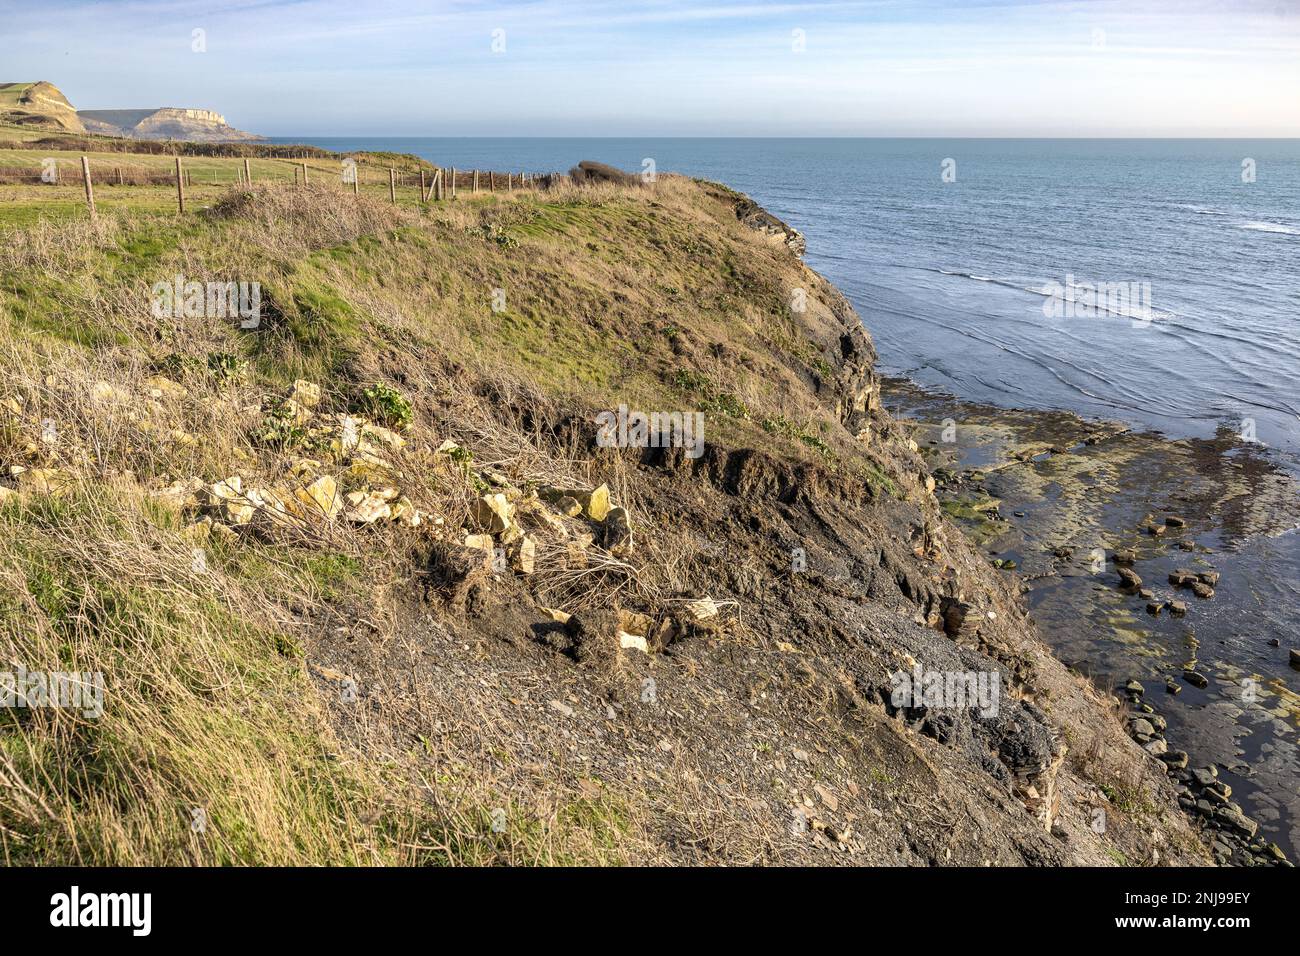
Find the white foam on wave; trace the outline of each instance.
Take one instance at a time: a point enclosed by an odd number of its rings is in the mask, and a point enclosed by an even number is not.
[[[1300,230],[1294,227],[1281,224],[1263,221],[1250,221],[1238,224],[1238,228],[1246,230],[1288,235],[1300,235]]]

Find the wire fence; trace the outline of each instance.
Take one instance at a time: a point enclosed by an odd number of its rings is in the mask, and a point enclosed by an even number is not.
[[[250,158],[233,159],[230,165],[189,166],[181,157],[175,157],[174,167],[144,166],[81,157],[77,165],[48,160],[39,167],[0,167],[0,184],[41,186],[78,185],[84,188],[87,205],[93,217],[95,210],[94,187],[175,187],[179,214],[185,212],[185,190],[200,186],[235,186],[257,182],[285,182],[304,187],[332,183],[359,193],[361,187],[387,186],[391,201],[398,202],[398,190],[405,192],[417,187],[419,200],[424,203],[456,198],[459,194],[507,193],[519,190],[545,190],[574,181],[574,173],[538,173],[434,167],[413,171],[342,160],[336,170],[323,169],[317,156],[296,162],[260,160],[255,169]]]

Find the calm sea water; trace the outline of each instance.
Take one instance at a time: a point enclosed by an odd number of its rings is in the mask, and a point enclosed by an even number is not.
[[[336,150],[371,148],[414,153],[442,165],[533,171],[565,170],[585,158],[637,171],[651,158],[657,168],[720,180],[750,195],[808,236],[808,261],[849,295],[878,343],[882,368],[969,398],[1014,407],[1070,409],[1088,415],[1122,419],[1177,435],[1249,430],[1295,465],[1300,451],[1300,140],[611,139],[321,138],[307,141]],[[1109,313],[1054,317],[1044,315],[1044,289],[1073,284],[1137,283],[1150,297]],[[1243,181],[1243,161],[1253,166],[1254,182]]]
[[[375,149],[414,153],[441,165],[499,170],[562,171],[587,158],[639,172],[648,158],[659,169],[719,180],[749,195],[807,235],[809,263],[848,294],[877,343],[882,369],[975,401],[1010,407],[1064,409],[1186,437],[1251,430],[1277,464],[1300,473],[1300,140],[1110,140],[592,139],[315,139],[305,140],[334,150]],[[1294,722],[1297,674],[1285,661],[1300,629],[1300,533],[1232,534],[1226,524],[1206,536],[1223,577],[1216,600],[1196,605],[1196,619],[1186,627],[1148,623],[1148,646],[1170,645],[1155,656],[1114,640],[1105,604],[1052,616],[1049,598],[1035,604],[1052,644],[1094,672],[1158,681],[1177,668],[1187,635],[1199,636],[1200,659],[1216,680],[1208,693],[1192,690],[1160,702],[1178,746],[1191,752],[1193,765],[1213,762],[1225,768],[1244,807],[1294,857],[1300,855],[1300,755]],[[1046,316],[1044,289],[1075,284],[1136,283],[1150,298],[1096,314]],[[1264,687],[1260,701],[1244,700],[1242,674]],[[1254,171],[1253,181],[1243,181],[1243,162]]]

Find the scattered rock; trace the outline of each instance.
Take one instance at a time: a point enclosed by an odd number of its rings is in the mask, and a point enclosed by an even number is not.
[[[1216,814],[1217,819],[1249,838],[1254,837],[1258,829],[1258,824],[1244,815],[1239,809],[1224,807],[1218,810]]]
[[[609,509],[605,519],[604,538],[604,547],[613,554],[617,556],[626,556],[632,552],[632,533],[630,523],[630,517],[628,511],[623,506],[616,506]]]
[[[608,487],[604,483],[589,492],[581,492],[574,494],[586,515],[593,520],[599,522],[604,521],[608,514],[611,506]]]
[[[686,604],[686,609],[696,620],[701,621],[707,620],[717,616],[719,609],[716,603],[708,597],[691,601]]]
[[[306,487],[295,490],[294,495],[304,506],[327,519],[334,519],[343,508],[344,500],[339,493],[336,480],[331,476],[327,475],[318,478]]]
[[[1217,768],[1213,766],[1196,768],[1191,771],[1192,779],[1196,782],[1197,786],[1202,788],[1207,787],[1216,781],[1218,776]]]
[[[1181,528],[1186,526],[1187,522],[1183,517],[1175,515],[1168,515],[1164,518],[1166,526],[1176,528]]]
[[[484,495],[475,501],[473,507],[473,519],[485,530],[493,534],[503,534],[513,526],[513,507],[504,493],[492,493]]]
[[[344,516],[351,522],[361,524],[370,524],[392,517],[392,509],[388,499],[382,492],[350,492],[346,497],[347,504]]]
[[[1170,770],[1181,770],[1187,767],[1189,758],[1187,752],[1179,750],[1168,750],[1160,756]]]
[[[1118,572],[1121,587],[1134,590],[1140,588],[1142,584],[1142,579],[1138,574],[1128,567],[1119,567]]]
[[[321,387],[317,384],[299,379],[294,382],[289,391],[287,399],[309,409],[318,406],[321,400]]]
[[[536,542],[532,537],[522,536],[512,543],[508,550],[512,569],[521,574],[529,575],[535,572]]]
[[[1185,670],[1183,674],[1183,679],[1188,683],[1200,689],[1204,689],[1208,687],[1209,682],[1207,678],[1198,672],[1191,670]]]

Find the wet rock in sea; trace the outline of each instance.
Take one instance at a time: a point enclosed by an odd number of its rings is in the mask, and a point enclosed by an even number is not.
[[[1161,612],[1164,606],[1162,602],[1153,600],[1147,602],[1146,607],[1147,613],[1153,616],[1158,616]]]
[[[1300,668],[1300,650],[1294,649],[1289,649],[1289,662],[1292,667]]]
[[[1207,585],[1214,586],[1220,581],[1220,572],[1211,570],[1197,573],[1197,579]]]
[[[1216,780],[1203,788],[1203,795],[1213,802],[1224,805],[1228,805],[1232,792],[1231,787],[1225,782],[1220,780]]]
[[[1138,717],[1131,722],[1130,729],[1135,737],[1143,737],[1150,738],[1155,732],[1155,727],[1145,718]]]
[[[1189,757],[1187,752],[1179,750],[1168,750],[1160,756],[1170,770],[1180,770],[1186,768],[1188,763]]]
[[[1149,535],[1157,537],[1165,535],[1166,527],[1163,525],[1154,524],[1154,523],[1147,526],[1147,531]]]
[[[1141,577],[1131,569],[1126,567],[1120,567],[1117,572],[1120,580],[1120,588],[1135,590],[1141,587],[1142,583]]]
[[[1210,766],[1205,767],[1196,768],[1191,771],[1191,777],[1198,787],[1204,788],[1217,781],[1217,768]]]
[[[1171,679],[1166,679],[1166,690],[1168,694],[1177,695],[1181,690],[1181,686]]]
[[[1186,526],[1187,522],[1183,517],[1175,515],[1168,515],[1164,518],[1166,526],[1176,528],[1181,528]]]
[[[1272,638],[1267,642],[1269,647],[1276,648],[1280,647],[1280,639],[1276,638]]]
[[[1179,549],[1186,552],[1192,552],[1195,548],[1195,543],[1189,540],[1181,540],[1178,545]]]
[[[1132,549],[1122,549],[1114,552],[1113,559],[1116,565],[1131,565],[1135,563],[1137,559],[1136,552]]]
[[[1210,599],[1214,597],[1215,592],[1213,587],[1201,581],[1197,580],[1191,584],[1192,591],[1198,598],[1205,599]]]
[[[1188,683],[1200,689],[1204,689],[1208,687],[1209,681],[1203,674],[1193,670],[1186,670],[1183,674],[1183,679]]]
[[[1126,682],[1123,689],[1129,694],[1143,695],[1143,687],[1141,683],[1134,679],[1132,679]]]
[[[1240,810],[1229,807],[1219,809],[1216,814],[1216,818],[1235,830],[1248,837],[1254,837],[1258,829],[1258,824],[1244,815]]]
[[[1171,614],[1178,616],[1184,616],[1187,612],[1187,606],[1185,602],[1177,600],[1172,600],[1168,602],[1168,608]]]
[[[1190,587],[1197,579],[1196,573],[1188,569],[1176,569],[1168,574],[1168,582],[1177,587]]]

